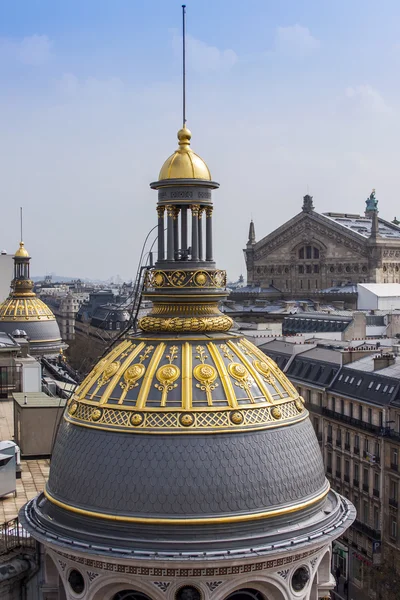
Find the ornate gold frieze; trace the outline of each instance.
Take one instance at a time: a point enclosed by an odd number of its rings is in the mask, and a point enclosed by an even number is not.
[[[220,312],[217,303],[195,304],[189,303],[191,304],[164,304],[156,303],[152,308],[152,315],[168,315],[179,312],[179,314],[198,315],[211,315],[220,316]]]
[[[192,332],[225,332],[231,329],[233,322],[231,318],[221,314],[220,316],[188,317],[169,317],[164,318],[151,316],[151,314],[140,319],[139,324],[140,329],[146,332],[153,332],[168,333],[175,332],[179,333]]]
[[[146,273],[144,286],[146,290],[165,288],[173,288],[177,289],[190,288],[212,288],[225,289],[226,285],[226,272],[222,270],[188,270],[158,270],[154,269]]]
[[[193,409],[189,411],[175,410],[162,411],[144,409],[138,410],[134,407],[111,407],[102,405],[101,408],[81,402],[73,401],[69,406],[65,416],[66,420],[73,423],[110,429],[129,430],[141,433],[155,432],[162,433],[183,433],[199,431],[208,432],[215,430],[219,432],[241,429],[263,429],[269,427],[282,426],[305,418],[308,413],[304,409],[300,415],[295,400],[290,400],[278,406],[269,407],[249,408],[238,410],[199,410]],[[165,380],[163,385],[168,384]]]

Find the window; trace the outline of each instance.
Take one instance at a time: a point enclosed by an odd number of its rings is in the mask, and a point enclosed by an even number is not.
[[[397,418],[397,431],[400,432],[400,415],[398,415]]]
[[[319,273],[319,265],[314,265],[313,269],[314,271],[314,273]]]
[[[359,435],[357,434],[355,434],[354,439],[354,448],[358,450],[359,450]]]
[[[371,424],[372,424],[372,409],[370,408],[368,408],[368,423]]]
[[[341,414],[343,414],[344,416],[345,412],[345,406],[344,401],[345,400],[341,399]]]
[[[356,462],[354,465],[354,479],[358,481],[359,481],[359,466]]]
[[[341,447],[342,443],[341,429],[339,428],[337,429],[336,440],[336,444]]]
[[[362,420],[363,418],[363,409],[362,405],[359,405],[358,410],[359,415],[358,416],[359,420]]]
[[[344,470],[345,476],[349,477],[350,471],[350,462],[349,460],[345,460],[344,465]]]
[[[323,398],[322,393],[320,393],[318,394],[319,402],[319,406],[321,406],[322,408]]]
[[[380,484],[380,480],[379,482],[380,476],[379,478],[379,473],[374,473],[374,488],[375,490],[379,490]]]
[[[331,400],[332,410],[334,412],[336,412],[336,402],[334,397],[333,396]]]
[[[336,470],[338,475],[340,476],[341,472],[341,458],[340,456],[336,456]]]
[[[381,530],[380,529],[380,524],[379,511],[377,507],[375,505],[374,510],[374,529],[377,531]]]
[[[328,441],[332,442],[332,425],[328,424],[327,434],[328,436]]]
[[[369,505],[368,501],[364,501],[363,504],[363,520],[367,525],[369,518]]]
[[[382,429],[383,425],[383,414],[380,410],[379,415],[379,425]]]
[[[345,445],[348,447],[350,447],[350,432],[348,431],[346,431],[345,436]]]
[[[353,403],[350,402],[349,404],[350,416],[352,419],[353,417]]]
[[[319,258],[319,249],[315,247],[313,249],[314,258]]]
[[[363,468],[363,483],[364,485],[368,485],[369,481],[369,473],[367,468]]]
[[[298,270],[300,274],[304,274],[304,267],[303,265],[299,265]]]
[[[307,402],[310,403],[312,402],[312,399],[311,390],[307,390]]]
[[[299,252],[299,259],[304,259],[304,247],[300,249]]]
[[[375,453],[375,458],[378,459],[380,458],[380,447],[379,442],[376,442],[375,445],[375,450],[374,455]]]
[[[397,501],[398,497],[398,485],[397,481],[393,480],[390,480],[390,499]]]
[[[394,539],[397,539],[397,521],[395,517],[393,516],[391,517],[390,528],[390,537]]]
[[[314,417],[313,420],[314,429],[317,435],[319,434],[319,419],[316,417]]]
[[[364,443],[364,449],[367,454],[369,451],[369,442],[368,438],[365,438]]]
[[[310,265],[306,265],[306,273],[310,274],[311,272],[312,274],[312,266]]]
[[[398,454],[397,449],[393,448],[391,450],[391,464],[394,466],[398,466]]]
[[[312,247],[310,246],[306,246],[306,257],[307,259],[311,259],[312,257]]]
[[[327,454],[327,465],[328,469],[332,470],[332,454],[333,453],[329,452]]]

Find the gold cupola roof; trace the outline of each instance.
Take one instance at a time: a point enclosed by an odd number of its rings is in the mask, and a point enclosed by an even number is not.
[[[191,133],[185,126],[179,130],[177,135],[179,143],[178,149],[166,160],[161,169],[159,175],[159,180],[176,179],[195,179],[211,181],[211,174],[209,168],[202,158],[195,153],[190,147]]]
[[[15,257],[20,258],[29,258],[30,256],[24,245],[24,243],[25,242],[21,241],[18,249],[15,253]]]

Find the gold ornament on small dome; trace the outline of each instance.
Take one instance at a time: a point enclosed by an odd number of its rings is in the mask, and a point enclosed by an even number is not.
[[[130,421],[133,426],[138,426],[142,424],[144,419],[143,415],[140,413],[135,413],[131,416]]]
[[[73,402],[70,407],[69,409],[69,413],[70,415],[74,415],[77,411],[78,407],[78,403],[77,402]]]
[[[238,425],[242,423],[243,421],[243,417],[242,413],[238,411],[235,411],[231,413],[230,418],[233,423]]]
[[[228,365],[228,370],[231,375],[236,379],[240,380],[244,379],[248,377],[248,372],[247,370],[242,364],[238,363],[232,363]]]
[[[182,414],[180,417],[180,422],[184,427],[188,427],[192,425],[194,422],[194,418],[192,414],[190,413],[185,413],[187,414]]]
[[[196,283],[200,286],[204,286],[205,285],[207,281],[207,277],[205,273],[203,272],[198,272],[196,275],[195,279]]]
[[[18,249],[15,253],[15,257],[20,258],[30,258],[30,256],[28,252],[24,246],[24,242],[22,241],[21,241]]]
[[[282,415],[280,408],[276,407],[274,407],[271,411],[271,413],[274,419],[280,419]]]
[[[92,413],[91,417],[94,422],[96,422],[100,420],[102,416],[103,412],[101,409],[96,408]]]

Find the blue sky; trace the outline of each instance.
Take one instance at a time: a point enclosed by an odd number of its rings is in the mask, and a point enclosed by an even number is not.
[[[398,2],[346,1],[264,1],[191,0],[187,1],[188,65],[188,125],[192,129],[192,148],[204,158],[221,187],[215,194],[216,252],[219,266],[227,269],[232,280],[245,270],[241,249],[245,246],[250,216],[255,220],[258,240],[300,210],[303,195],[309,190],[318,211],[363,212],[365,199],[375,186],[381,215],[389,220],[399,215],[399,133],[400,6]],[[18,206],[24,206],[26,244],[33,257],[33,274],[49,273],[106,278],[117,273],[127,280],[135,274],[137,258],[145,234],[155,222],[156,195],[148,187],[168,155],[174,151],[181,118],[180,57],[181,8],[179,2],[95,1],[4,0],[0,5],[0,141],[2,217],[0,227],[0,245],[12,253],[18,242]]]

